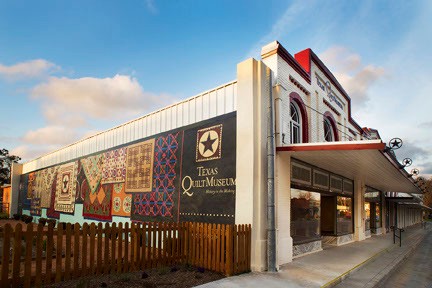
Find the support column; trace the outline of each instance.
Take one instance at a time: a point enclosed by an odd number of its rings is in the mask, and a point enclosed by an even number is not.
[[[292,262],[293,248],[293,241],[290,232],[291,206],[290,169],[291,164],[290,163],[291,157],[286,153],[276,153],[276,160],[275,189],[276,197],[276,218],[277,240],[277,259],[276,259],[278,267],[281,265]]]
[[[20,176],[22,172],[23,165],[18,163],[12,163],[11,172],[11,185],[10,208],[9,212],[10,216],[11,217],[18,212],[19,198],[19,190]]]
[[[270,96],[270,76],[271,70],[261,62],[251,58],[238,64],[237,69],[237,141],[236,164],[236,211],[235,220],[237,224],[252,224],[251,255],[251,271],[263,271],[267,269],[267,215],[266,211],[267,203],[267,118],[268,100]]]
[[[354,179],[354,229],[355,227],[354,234],[354,241],[361,241],[366,239],[365,230],[365,222],[364,199],[364,195],[366,188],[363,181]]]

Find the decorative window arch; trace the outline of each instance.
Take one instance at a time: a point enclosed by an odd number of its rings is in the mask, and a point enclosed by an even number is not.
[[[303,142],[301,137],[302,133],[301,113],[299,108],[296,102],[291,100],[290,105],[290,143],[292,144],[299,143]]]
[[[301,97],[296,92],[292,92],[290,95],[290,143],[308,143],[309,138],[308,135],[308,117],[307,112],[305,108],[305,105]]]
[[[336,124],[336,121],[331,113],[327,111],[323,116],[323,125],[324,137],[324,141],[328,142],[339,141],[338,132]]]

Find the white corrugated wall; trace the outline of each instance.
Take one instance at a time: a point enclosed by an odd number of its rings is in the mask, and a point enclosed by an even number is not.
[[[101,151],[167,131],[208,119],[235,111],[237,108],[237,81],[233,81],[202,93],[178,103],[159,110],[119,126],[92,136],[28,162],[23,164],[23,173],[26,173],[43,168]]]

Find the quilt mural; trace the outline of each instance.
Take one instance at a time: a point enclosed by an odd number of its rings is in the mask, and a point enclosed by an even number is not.
[[[108,221],[112,220],[112,216],[111,209],[112,202],[113,184],[104,184],[99,186],[98,191],[95,193],[90,192],[85,195],[83,210],[83,214],[84,218],[92,219],[97,220]]]
[[[236,180],[236,112],[156,135],[149,138],[63,164],[22,175],[20,180],[19,201],[22,209],[30,210],[31,215],[40,216],[42,209],[46,209],[47,217],[59,219],[62,213],[72,214],[88,219],[103,221],[113,221],[113,217],[129,217],[133,221],[196,221],[214,223],[234,223]],[[76,215],[75,204],[82,205],[82,215]]]
[[[126,167],[127,147],[121,147],[123,148],[116,149],[103,153],[103,158],[102,177],[101,184],[111,183],[121,183],[125,181],[126,177]]]
[[[155,143],[153,138],[149,140],[145,141],[128,147],[127,155],[126,160],[126,182],[125,192],[150,192],[152,189],[153,165],[154,161],[154,147]]]
[[[77,162],[75,161],[60,166],[57,174],[56,183],[56,188],[55,203],[54,207],[55,211],[59,212],[70,213],[74,214],[76,191],[76,187],[75,182],[76,178]]]
[[[132,200],[132,212],[131,219],[138,221],[177,221],[178,190],[180,169],[181,146],[183,135],[183,130],[177,132],[161,136],[156,139],[154,151],[153,184],[153,188],[151,192],[145,193],[134,194]]]
[[[36,173],[34,172],[32,172],[28,174],[28,183],[27,194],[27,198],[31,199],[33,196],[34,189],[35,183],[35,179]]]
[[[124,183],[114,183],[113,186],[112,215],[119,216],[129,217],[131,213],[131,203],[132,195],[130,194],[126,194],[125,191],[125,187]]]
[[[36,174],[36,194],[41,200],[41,208],[49,208],[51,203],[51,188],[56,176],[57,169],[58,168],[54,166],[43,170],[38,171]]]
[[[55,181],[53,181],[51,185],[51,194],[50,205],[46,212],[47,216],[47,217],[52,218],[59,219],[60,217],[60,213],[56,211],[55,212],[54,204],[55,206],[56,188],[57,182]],[[55,180],[57,175],[56,174],[54,174],[55,178],[54,178]]]
[[[86,193],[89,193],[90,189],[88,183],[81,161],[78,161],[77,166],[76,187],[76,194],[75,203],[78,204],[83,204]]]
[[[103,159],[102,154],[97,154],[99,155],[95,155],[80,159],[80,164],[81,164],[85,174],[90,190],[90,192],[94,194],[98,191],[100,180],[101,182],[102,176],[102,164]]]

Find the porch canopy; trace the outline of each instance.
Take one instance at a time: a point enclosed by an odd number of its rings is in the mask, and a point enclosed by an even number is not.
[[[364,140],[360,141],[353,141],[333,142],[315,143],[293,144],[288,146],[276,147],[277,153],[288,153],[291,157],[353,180],[363,180],[366,185],[382,191],[393,191],[409,193],[422,193],[420,189],[415,185],[413,180],[405,170],[399,168],[399,163],[384,151],[386,145],[380,140]]]

